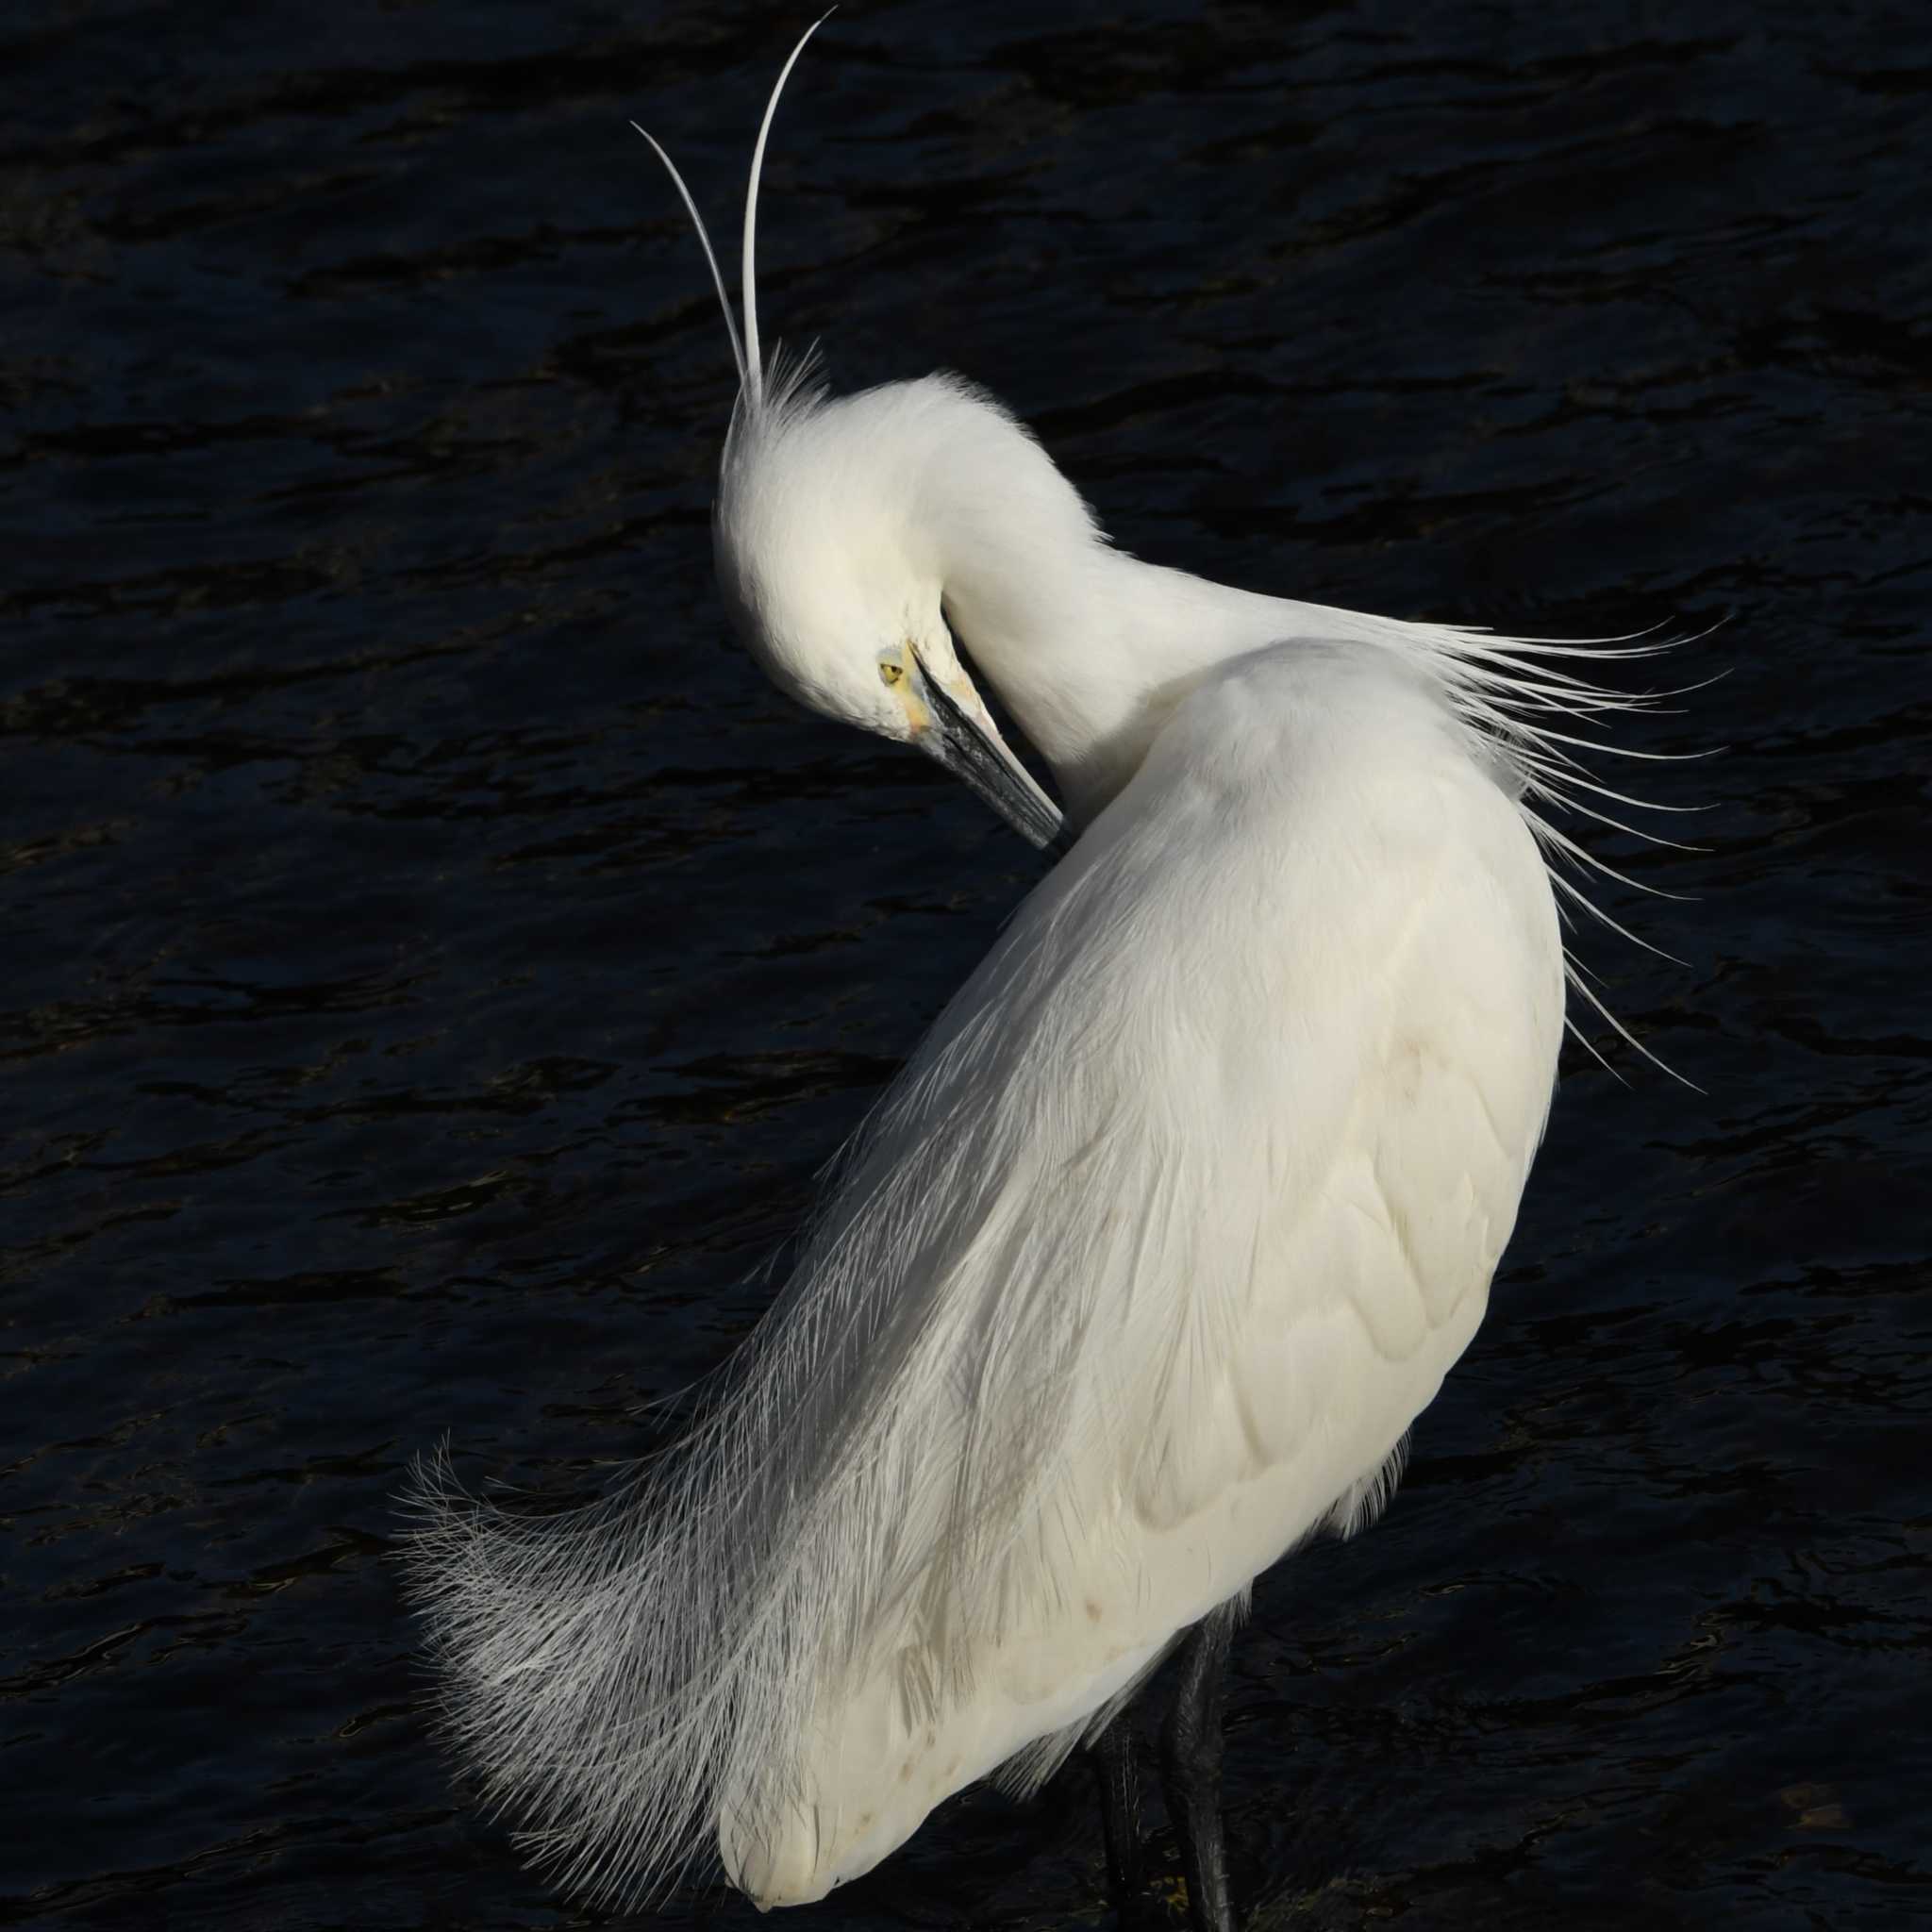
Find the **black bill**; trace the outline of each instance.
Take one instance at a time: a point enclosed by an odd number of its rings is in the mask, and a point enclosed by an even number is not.
[[[922,691],[934,722],[919,741],[921,747],[966,784],[1032,844],[1059,857],[1074,841],[1058,808],[1009,749],[971,715],[933,678],[922,676]]]

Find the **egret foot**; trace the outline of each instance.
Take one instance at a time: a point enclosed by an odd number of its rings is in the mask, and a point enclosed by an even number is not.
[[[1140,1789],[1131,1720],[1125,1712],[1116,1717],[1091,1748],[1099,1785],[1110,1900],[1120,1932],[1137,1932],[1145,1918],[1140,1829]]]
[[[1234,1932],[1219,1801],[1225,1668],[1236,1620],[1235,1605],[1224,1604],[1194,1626],[1180,1647],[1178,1683],[1160,1735],[1162,1782],[1168,1807],[1178,1837],[1193,1932]]]

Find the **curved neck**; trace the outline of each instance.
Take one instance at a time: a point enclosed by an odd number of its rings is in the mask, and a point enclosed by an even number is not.
[[[933,551],[948,620],[959,641],[1053,772],[1071,819],[1084,824],[1130,779],[1172,708],[1213,667],[1284,635],[1284,605],[1141,561],[1113,550],[1078,495],[1024,427],[981,405],[970,422],[935,440],[910,508]]]

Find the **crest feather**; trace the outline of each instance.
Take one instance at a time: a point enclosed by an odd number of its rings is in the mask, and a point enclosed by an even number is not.
[[[658,142],[635,120],[630,125],[644,138],[666,169],[697,231],[719,299],[744,401],[754,410],[764,406],[765,389],[757,310],[755,254],[758,197],[767,142],[782,91],[807,43],[836,8],[816,19],[793,47],[780,72],[765,108],[754,149],[745,202],[741,249],[741,303],[744,331],[741,337],[707,225],[682,175]]]

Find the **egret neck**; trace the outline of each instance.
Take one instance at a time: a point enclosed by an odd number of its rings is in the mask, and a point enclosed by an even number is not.
[[[908,522],[904,540],[939,576],[945,613],[963,647],[1050,767],[1074,826],[1088,823],[1131,777],[1167,718],[1202,678],[1235,658],[1298,635],[1393,647],[1411,657],[1420,645],[1412,627],[1397,622],[1253,593],[1142,561],[1113,548],[1086,504],[1026,429],[992,401],[952,377],[937,376],[871,393],[899,420],[893,425],[911,473],[897,495]]]
[[[954,379],[942,376],[896,387],[894,411],[912,475],[900,497],[908,522],[905,541],[939,577],[945,614],[959,642],[1051,769],[1074,824],[1089,821],[1131,776],[1174,707],[1216,665],[1284,636],[1292,607],[1146,563],[1113,549],[1085,503],[1032,436],[999,406]]]

